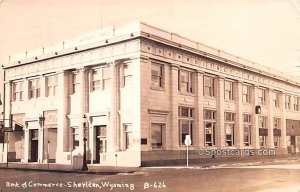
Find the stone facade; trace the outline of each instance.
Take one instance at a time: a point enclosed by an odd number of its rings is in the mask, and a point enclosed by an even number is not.
[[[246,60],[209,47],[143,23],[135,23],[127,25],[103,30],[83,35],[72,41],[60,43],[52,47],[45,47],[40,50],[10,57],[8,62],[4,67],[6,76],[5,81],[5,118],[14,120],[11,127],[16,131],[9,133],[8,153],[4,151],[10,161],[33,162],[45,163],[49,162],[75,164],[83,154],[84,138],[87,138],[87,155],[88,163],[103,165],[132,166],[140,166],[145,162],[184,159],[183,152],[186,148],[184,142],[186,135],[190,135],[192,140],[190,148],[194,154],[203,149],[251,149],[270,148],[281,154],[287,153],[288,146],[298,146],[297,138],[299,127],[299,100],[300,86],[297,79],[292,79],[286,75]],[[192,155],[194,159],[202,158],[198,155]],[[17,131],[16,126],[23,127]]]

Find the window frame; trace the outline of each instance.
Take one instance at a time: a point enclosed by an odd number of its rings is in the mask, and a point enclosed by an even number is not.
[[[251,103],[251,87],[252,86],[243,84],[242,87],[242,102],[245,103]],[[246,89],[246,94],[245,91],[245,87]]]
[[[243,114],[243,134],[244,138],[243,140],[244,146],[251,146],[251,136],[252,130],[251,132],[252,126],[252,115],[248,114]],[[247,133],[248,136],[246,141],[246,136],[245,132],[246,133],[245,129],[247,126],[248,132],[247,130],[248,135]]]
[[[39,87],[41,87],[40,82],[40,78],[35,78],[33,79],[29,79],[28,82],[28,99],[36,99],[40,97],[41,96],[40,93],[41,88]]]
[[[194,76],[192,71],[187,70],[183,69],[179,69],[178,72],[178,91],[179,89],[180,93],[189,94],[193,94],[194,90]],[[186,77],[185,78],[181,78],[183,77],[182,73],[186,73]],[[184,87],[185,89],[182,88]]]
[[[154,150],[163,150],[165,148],[164,133],[165,135],[166,124],[164,123],[151,122],[150,124],[151,128],[150,126],[151,138],[150,136],[151,140],[151,149]],[[158,143],[159,144],[161,145],[158,145],[160,147],[153,147],[156,146],[157,144],[156,142],[154,146],[153,139],[154,141],[153,136],[153,125],[161,126],[160,127],[160,137],[161,143]]]
[[[204,128],[204,143],[205,147],[211,147],[215,146],[216,136],[215,132],[216,128],[216,110],[205,109],[203,110]],[[209,139],[206,139],[210,137],[210,141],[207,140]]]
[[[235,118],[236,114],[232,112],[224,112],[224,120],[225,136],[225,144],[227,147],[231,147],[234,146],[235,142],[234,140],[235,124]],[[230,134],[228,134],[228,130],[227,127],[231,128],[230,129]],[[228,139],[229,137],[227,136],[230,136],[230,139]]]
[[[151,65],[151,88],[158,89],[163,89],[165,85],[164,86],[165,71],[164,67],[166,67],[162,64],[160,64],[158,63],[152,62]],[[153,70],[156,68],[153,66],[159,67],[159,71]],[[158,79],[157,82],[153,80],[157,78]],[[155,71],[158,73],[156,74],[152,73]],[[157,84],[158,81],[158,86]]]
[[[203,85],[204,89],[204,96],[212,97],[216,97],[215,90],[216,82],[216,78],[213,78],[215,77],[205,75],[203,79],[204,79],[204,83],[203,81],[204,87]],[[209,84],[208,82],[209,80]]]
[[[229,80],[224,80],[224,99],[227,101],[233,101],[234,99],[234,82]]]

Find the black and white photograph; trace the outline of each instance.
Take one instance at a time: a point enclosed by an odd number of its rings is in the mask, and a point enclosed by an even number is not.
[[[0,192],[30,191],[39,192],[97,191],[178,192],[300,192],[300,0],[121,0],[0,0]]]

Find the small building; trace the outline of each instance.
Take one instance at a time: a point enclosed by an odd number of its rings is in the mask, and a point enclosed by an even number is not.
[[[37,50],[28,51],[20,55],[11,56],[9,61],[4,65],[5,79],[4,83],[5,89],[4,118],[12,121],[5,121],[5,127],[10,127],[15,131],[7,133],[9,143],[5,143],[8,150],[4,151],[9,161],[28,163],[32,162],[45,163],[73,164],[83,153],[85,138],[88,163],[97,165],[138,166],[163,161],[185,160],[185,139],[187,135],[192,139],[190,148],[192,159],[202,158],[196,151],[207,149],[274,149],[277,155],[299,150],[300,122],[299,99],[300,87],[299,80],[249,61],[144,23],[132,23],[126,25],[102,30],[82,35],[75,39]],[[3,157],[2,162],[7,160]]]

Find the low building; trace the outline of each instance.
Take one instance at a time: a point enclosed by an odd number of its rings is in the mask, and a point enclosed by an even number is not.
[[[193,159],[201,158],[197,151],[205,149],[257,149],[266,148],[275,149],[277,154],[286,154],[288,150],[299,146],[299,124],[300,120],[299,101],[300,86],[299,81],[287,75],[204,45],[144,23],[133,23],[124,26],[109,28],[80,36],[76,40],[63,42],[53,46],[27,52],[21,55],[12,56],[4,66],[5,74],[5,119],[13,119],[9,126],[15,131],[8,133],[8,161],[73,164],[83,155],[84,143],[86,139],[87,162],[92,164],[126,166],[139,166],[160,161],[167,161],[185,159],[185,138],[190,135],[191,141],[190,152]]]

